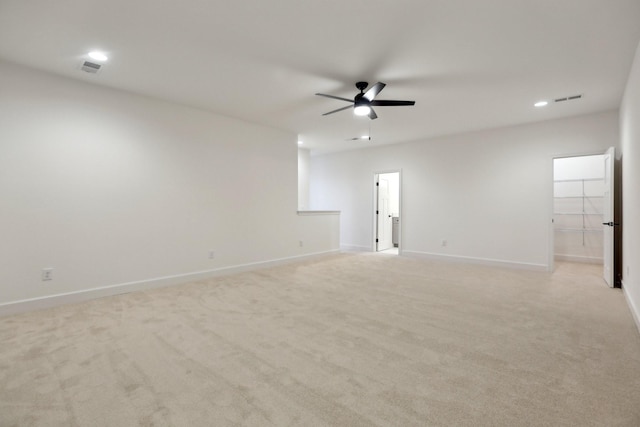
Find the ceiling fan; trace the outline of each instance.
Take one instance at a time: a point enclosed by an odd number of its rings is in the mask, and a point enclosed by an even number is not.
[[[368,87],[368,82],[357,82],[355,86],[361,92],[355,96],[353,100],[326,94],[316,93],[316,95],[344,101],[351,103],[351,105],[334,110],[323,114],[324,116],[348,109],[353,107],[356,115],[364,116],[366,115],[372,120],[378,118],[372,107],[377,106],[410,106],[415,105],[415,101],[383,100],[375,100],[375,98],[382,90],[386,85],[386,84],[379,82],[374,85],[365,92],[363,91]]]
[[[371,141],[371,136],[367,135],[362,135],[364,136],[349,138],[344,140],[347,141],[355,141],[366,140]]]

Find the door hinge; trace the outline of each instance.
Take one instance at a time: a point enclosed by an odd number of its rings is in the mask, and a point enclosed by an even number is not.
[[[378,209],[377,211],[376,209],[376,215],[380,214],[379,213]]]
[[[379,241],[376,237],[376,243],[380,242]]]
[[[376,186],[379,186],[379,182],[376,182]]]

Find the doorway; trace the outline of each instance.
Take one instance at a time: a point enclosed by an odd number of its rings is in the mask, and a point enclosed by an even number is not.
[[[400,234],[401,221],[400,202],[401,174],[399,170],[394,172],[374,173],[374,251],[387,254],[400,255]]]
[[[609,286],[614,286],[613,273],[613,160],[615,156],[612,148],[604,154],[554,158],[553,163],[553,180],[554,186],[553,197],[553,247],[554,261],[567,261],[602,265],[603,277]]]

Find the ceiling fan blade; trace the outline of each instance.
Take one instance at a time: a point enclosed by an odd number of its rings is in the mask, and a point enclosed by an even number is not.
[[[373,101],[376,96],[386,85],[386,84],[379,82],[378,82],[368,90],[365,92],[363,96],[370,101]]]
[[[368,117],[372,120],[376,119],[378,117],[373,108],[370,108],[370,113],[369,111]]]
[[[352,103],[353,101],[354,103],[353,99],[349,99],[335,96],[326,94],[316,93],[315,95],[321,96],[329,98],[336,99]]]
[[[337,109],[326,113],[322,114],[324,116],[338,112],[344,110],[351,108],[353,108],[353,105],[348,105],[348,106]]]
[[[411,106],[415,105],[415,101],[411,101],[391,100],[381,100],[375,101],[376,100],[372,101],[370,105],[375,106]]]

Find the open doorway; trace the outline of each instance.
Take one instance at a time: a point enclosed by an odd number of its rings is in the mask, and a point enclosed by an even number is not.
[[[377,173],[374,176],[375,183],[374,212],[374,251],[387,254],[400,255],[400,229],[401,225],[400,204],[400,171],[393,172]]]
[[[604,184],[604,164],[603,155],[592,155],[588,156],[554,158],[554,256],[557,261],[565,261],[603,264],[603,237],[602,233]]]
[[[614,286],[613,196],[614,192],[613,172],[614,151],[612,147],[605,154],[555,158],[553,168],[554,174],[553,178],[554,184],[553,221],[554,261],[564,261],[595,264],[602,265],[604,279],[609,286]]]

